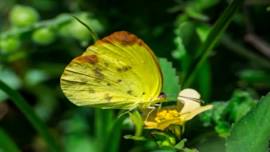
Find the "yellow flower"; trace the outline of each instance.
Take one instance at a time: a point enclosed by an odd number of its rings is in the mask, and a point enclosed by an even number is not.
[[[197,115],[203,112],[212,108],[212,105],[210,105],[202,106],[200,100],[200,94],[196,91],[192,89],[183,89],[179,94],[177,100],[178,100],[178,104],[174,106],[163,107],[160,109],[150,110],[148,111],[146,116],[145,117],[144,124],[146,129],[153,129],[164,130],[170,126],[173,125],[183,125],[183,124]]]

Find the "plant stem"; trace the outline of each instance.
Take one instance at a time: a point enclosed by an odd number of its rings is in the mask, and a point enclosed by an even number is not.
[[[102,149],[106,148],[104,146],[104,143],[108,140],[109,134],[109,130],[112,125],[113,119],[113,112],[112,110],[96,109],[95,110],[95,131],[97,143],[98,144],[97,147],[99,151],[105,151]]]
[[[98,40],[98,36],[97,35],[91,27],[77,17],[75,16],[71,16],[74,18],[80,23],[87,28],[90,33],[90,34],[94,41],[97,41]]]
[[[195,59],[192,65],[191,65],[184,78],[184,82],[183,84],[184,88],[190,86],[198,70],[205,61],[218,41],[221,35],[225,30],[228,26],[231,21],[233,16],[241,5],[242,5],[243,1],[244,0],[234,0],[225,10],[216,22],[210,32],[205,42],[200,46],[198,55]]]
[[[250,60],[257,63],[259,65],[263,67],[268,68],[270,69],[270,61],[261,56],[254,53],[250,50],[244,47],[240,44],[231,39],[228,35],[225,34],[221,39],[221,44],[228,48],[228,50],[230,50]]]
[[[0,36],[1,37],[7,37],[17,35],[23,34],[42,27],[53,26],[55,26],[66,23],[67,22],[72,20],[70,19],[72,19],[70,15],[65,15],[58,17],[54,19],[48,20],[43,21],[35,23],[35,24],[29,27],[21,28],[12,28],[12,29],[1,33]]]
[[[106,144],[107,145],[111,145],[109,146],[104,147],[104,151],[107,152],[115,152],[119,151],[119,145],[121,137],[122,124],[124,120],[127,117],[123,116],[118,118],[116,119],[118,120],[115,120],[111,128],[110,129]]]
[[[0,150],[4,150],[10,152],[20,152],[19,148],[18,148],[14,142],[5,132],[1,127],[0,129],[0,145],[1,149]]]

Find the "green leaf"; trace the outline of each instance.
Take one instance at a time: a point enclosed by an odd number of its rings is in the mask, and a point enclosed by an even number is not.
[[[199,26],[196,28],[196,31],[201,41],[204,42],[209,34],[210,30],[210,29],[209,25],[203,24]]]
[[[18,108],[25,116],[33,126],[39,133],[47,143],[48,146],[50,150],[51,151],[55,152],[60,151],[60,149],[58,145],[54,139],[50,134],[47,127],[35,113],[31,107],[20,94],[12,89],[2,81],[0,79],[0,89],[4,91],[10,98]]]
[[[185,50],[192,51],[195,49],[194,46],[194,36],[196,33],[196,28],[195,23],[190,21],[186,21],[186,19],[181,19],[181,17],[178,18],[176,22],[174,33],[176,37],[180,37],[180,38],[182,42],[185,47]],[[179,44],[176,44],[177,48],[178,47],[177,45]]]
[[[139,137],[141,137],[143,129],[143,125],[144,125],[142,116],[141,115],[139,112],[140,111],[135,111],[131,113],[130,111],[129,115],[131,120],[135,126],[135,136],[133,136],[139,139],[142,139]],[[126,136],[127,138],[132,136]]]
[[[9,137],[10,136],[6,134],[4,130],[0,128],[0,151],[16,152],[20,152],[19,148],[15,145],[17,144],[13,142],[13,140]]]
[[[183,41],[181,37],[180,36],[176,36],[174,40],[176,47],[176,48],[172,53],[172,57],[174,57],[176,59],[181,59],[186,56],[187,52],[183,43]]]
[[[233,97],[229,100],[228,104],[224,110],[224,113],[227,118],[226,119],[231,121],[232,122],[236,122],[238,121],[249,112],[252,107],[254,107],[256,103],[255,101],[248,92],[243,91],[239,90],[238,90],[234,92]]]
[[[201,94],[202,95],[202,99],[206,102],[209,102],[207,101],[210,95],[211,91],[211,81],[212,83],[211,74],[211,67],[209,63],[210,62],[205,62],[200,68],[198,73],[197,78],[196,77],[199,87],[199,91]]]
[[[200,11],[193,7],[186,7],[185,13],[192,18],[194,18],[198,20],[205,21],[209,20],[207,19],[209,18],[200,12]]]
[[[174,146],[174,148],[178,150],[182,150],[184,147],[187,140],[188,139],[183,138],[185,139],[183,139]]]
[[[231,134],[227,140],[226,143],[226,151],[229,152],[266,152],[270,149],[268,148],[269,144],[270,134],[269,135],[270,129],[270,93],[267,94],[267,95],[260,100],[254,108],[243,117],[240,121],[236,123],[232,129]]]
[[[159,60],[161,67],[161,68],[163,75],[163,91],[166,95],[168,100],[176,100],[177,98],[177,96],[180,90],[179,79],[177,75],[176,74],[176,70],[172,67],[172,63],[168,61],[168,60],[164,58],[160,58]]]
[[[247,83],[252,85],[263,86],[270,86],[270,81],[269,76],[270,78],[270,72],[266,71],[267,70],[255,69],[247,69],[240,71],[238,75],[239,75],[240,79]]]

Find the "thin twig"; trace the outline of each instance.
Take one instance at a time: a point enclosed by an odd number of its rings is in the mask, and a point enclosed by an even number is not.
[[[246,48],[240,44],[236,41],[231,39],[228,35],[225,34],[221,39],[221,44],[225,46],[229,51],[232,51],[242,56],[243,57],[247,58],[247,59],[256,63],[261,66],[266,68],[270,68],[270,61],[257,54],[253,53],[253,51]]]
[[[29,27],[21,28],[12,28],[9,30],[1,33],[0,36],[1,37],[5,37],[18,35],[33,31],[33,30],[43,27],[54,26],[62,24],[67,22],[71,20],[72,18],[68,15],[65,15],[58,17],[54,19],[47,20],[38,22],[33,25]]]
[[[224,11],[215,24],[208,35],[206,40],[200,47],[198,52],[199,52],[195,59],[193,63],[189,68],[186,75],[184,76],[183,87],[189,87],[192,83],[196,74],[196,73],[202,65],[206,60],[211,52],[218,41],[221,35],[225,30],[228,26],[231,21],[233,16],[241,5],[242,5],[243,1],[244,0],[234,0]]]
[[[80,23],[87,28],[90,33],[90,34],[94,40],[95,41],[99,40],[98,39],[97,35],[91,27],[77,17],[75,16],[71,16],[78,21]]]
[[[269,58],[270,58],[270,47],[269,43],[268,43],[264,40],[258,36],[253,33],[249,33],[245,35],[245,40],[252,45],[259,51],[265,55]]]

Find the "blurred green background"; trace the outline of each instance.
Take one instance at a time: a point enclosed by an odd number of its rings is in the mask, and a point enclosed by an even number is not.
[[[75,57],[79,55],[90,45],[94,43],[88,30],[71,16],[75,16],[84,22],[96,32],[99,38],[106,36],[116,31],[125,30],[135,34],[146,42],[158,57],[165,58],[172,63],[172,69],[176,70],[177,80],[182,87],[183,77],[189,77],[187,73],[199,52],[199,48],[205,41],[211,28],[231,1],[213,0],[166,0],[150,1],[138,0],[134,1],[114,0],[12,0],[0,0],[0,79],[10,87],[18,91],[38,116],[47,126],[50,133],[61,148],[61,151],[76,152],[105,151],[103,147],[114,147],[110,151],[128,151],[132,152],[143,151],[175,151],[171,149],[158,147],[153,140],[137,141],[124,139],[122,135],[133,134],[134,128],[128,120],[124,120],[123,125],[115,131],[117,135],[113,137],[111,126],[117,123],[116,111],[103,110],[99,116],[93,108],[85,107],[77,107],[67,100],[60,89],[59,80],[65,66]],[[224,142],[230,131],[231,125],[236,122],[252,108],[260,97],[266,94],[270,88],[270,2],[262,0],[245,0],[232,18],[231,23],[221,37],[207,60],[199,69],[191,86],[202,94],[202,99],[207,103],[214,103],[215,108],[211,111],[205,113],[186,125],[186,133],[182,136],[187,139],[186,146],[207,152],[224,151]],[[8,97],[4,92],[0,91],[0,151],[23,151],[27,152],[36,151],[50,151],[46,143],[18,107]],[[115,143],[109,140],[115,140]]]

